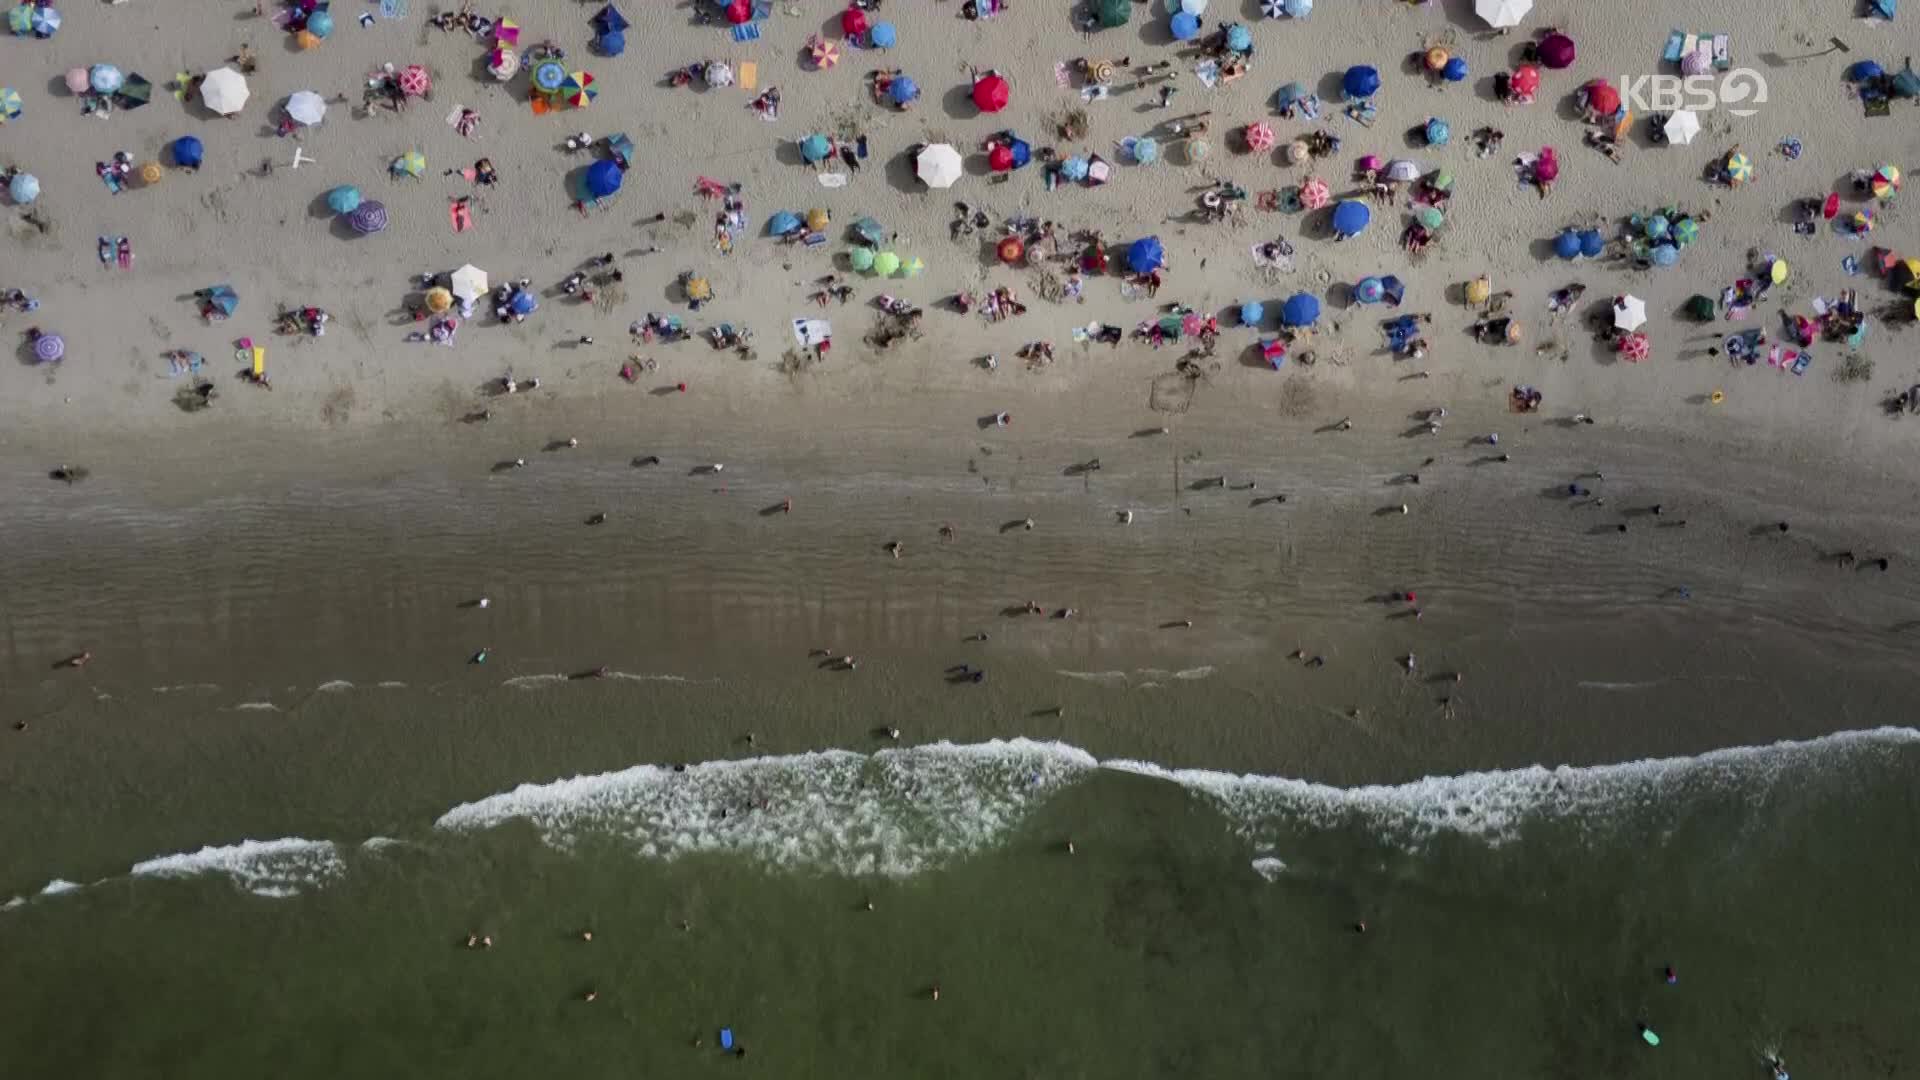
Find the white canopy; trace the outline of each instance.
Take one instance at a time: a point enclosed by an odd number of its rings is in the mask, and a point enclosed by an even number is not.
[[[241,73],[230,67],[222,67],[207,73],[201,84],[200,92],[203,101],[210,110],[221,115],[233,115],[242,109],[250,94],[245,77]]]
[[[916,158],[916,172],[919,178],[931,188],[940,189],[951,188],[963,173],[963,161],[961,155],[951,144],[937,143],[925,147]]]

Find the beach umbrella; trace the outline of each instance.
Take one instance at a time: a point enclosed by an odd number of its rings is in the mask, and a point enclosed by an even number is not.
[[[803,138],[799,143],[799,151],[804,160],[809,163],[818,163],[830,156],[832,148],[830,140],[824,134],[814,133]]]
[[[604,32],[623,32],[631,27],[626,17],[613,4],[608,4],[598,11],[590,20],[592,26]]]
[[[1321,309],[1320,301],[1312,295],[1302,292],[1289,297],[1283,305],[1281,319],[1283,325],[1290,327],[1300,327],[1309,326],[1318,320]]]
[[[806,222],[810,231],[817,232],[823,232],[831,222],[831,215],[826,209],[817,207],[809,210],[806,215]]]
[[[42,6],[33,9],[31,24],[33,34],[41,39],[50,38],[61,27],[63,19],[58,10],[50,6]]]
[[[1685,313],[1698,321],[1709,321],[1714,318],[1716,309],[1714,298],[1701,294],[1695,294],[1689,298],[1684,307]]]
[[[1536,48],[1541,64],[1550,69],[1561,70],[1573,65],[1577,54],[1573,39],[1564,33],[1554,32],[1541,39]]]
[[[1422,171],[1418,164],[1408,159],[1395,159],[1387,164],[1383,174],[1387,179],[1398,182],[1408,182],[1418,179]]]
[[[1380,302],[1385,297],[1385,286],[1379,277],[1369,276],[1356,283],[1353,290],[1354,298],[1362,304],[1372,304]]]
[[[1449,192],[1454,184],[1454,177],[1449,171],[1442,169],[1428,177],[1426,182],[1429,187],[1438,192]]]
[[[841,13],[839,21],[843,33],[847,38],[856,40],[866,33],[869,27],[865,12],[859,8],[850,6]]]
[[[1301,83],[1296,81],[1285,84],[1276,91],[1275,98],[1277,108],[1285,109],[1309,97],[1309,90]]]
[[[1870,182],[1871,190],[1875,197],[1883,200],[1890,199],[1901,187],[1901,173],[1898,167],[1893,165],[1883,165],[1875,172]]]
[[[1826,197],[1822,206],[1822,217],[1826,220],[1831,220],[1836,217],[1840,208],[1840,196],[1834,192],[1830,192]]]
[[[909,258],[903,263],[902,270],[907,276],[916,276],[924,270],[926,265],[920,257],[914,256]]]
[[[1085,180],[1089,172],[1089,162],[1084,158],[1075,156],[1064,159],[1060,164],[1059,169],[1060,174],[1068,180],[1076,182]]]
[[[849,265],[857,272],[868,272],[873,268],[875,255],[871,249],[863,247],[856,247],[848,250]]]
[[[1504,29],[1516,26],[1530,11],[1533,5],[1533,0],[1476,0],[1475,13],[1492,28]]]
[[[388,214],[383,204],[377,201],[365,200],[346,216],[346,222],[356,233],[371,234],[383,231],[388,225]]]
[[[1315,177],[1310,177],[1300,186],[1299,199],[1302,207],[1308,210],[1316,210],[1329,205],[1332,201],[1330,188],[1325,181]]]
[[[568,73],[564,65],[554,60],[544,60],[534,66],[530,77],[533,88],[539,92],[549,94],[557,93],[566,80]]]
[[[33,24],[33,16],[36,9],[30,4],[22,3],[8,10],[8,26],[11,33],[17,36],[24,36],[32,32]]]
[[[325,198],[331,212],[338,214],[349,213],[359,206],[363,200],[359,189],[351,185],[341,185],[330,190]]]
[[[302,90],[291,95],[285,105],[285,111],[288,117],[296,123],[306,126],[310,126],[320,123],[326,113],[326,103],[318,93],[308,90]]]
[[[1560,258],[1570,260],[1581,256],[1581,245],[1579,236],[1576,230],[1570,228],[1557,235],[1553,242],[1555,254]]]
[[[1123,26],[1128,22],[1133,5],[1131,0],[1099,0],[1096,12],[1099,25],[1104,28],[1115,28]]]
[[[427,68],[419,64],[410,64],[400,72],[398,78],[398,85],[403,94],[409,96],[424,97],[431,91],[431,78]]]
[[[731,66],[722,61],[710,61],[705,66],[702,73],[705,82],[711,87],[725,87],[733,85],[735,81],[735,75]]]
[[[1613,310],[1615,328],[1630,332],[1638,329],[1646,322],[1645,303],[1640,298],[1630,295],[1624,295],[1616,299]]]
[[[1190,137],[1183,142],[1184,155],[1188,164],[1197,164],[1209,157],[1211,152],[1211,145],[1207,140],[1195,137]]]
[[[1655,214],[1646,218],[1643,225],[1644,231],[1648,239],[1657,240],[1665,236],[1669,231],[1670,223],[1664,215]]]
[[[198,137],[189,135],[177,138],[170,144],[170,154],[173,161],[177,166],[189,168],[198,168],[203,161],[204,149],[202,142]]]
[[[88,69],[80,66],[69,70],[64,77],[64,83],[69,91],[76,94],[88,93],[90,86]]]
[[[1310,156],[1310,148],[1304,139],[1296,139],[1289,142],[1285,154],[1288,164],[1298,164],[1307,160]]]
[[[393,161],[390,166],[390,173],[403,173],[417,178],[423,175],[426,167],[426,157],[422,152],[415,150],[410,150]]]
[[[620,190],[624,177],[624,172],[615,161],[601,159],[588,166],[583,177],[582,186],[587,197],[596,200],[611,196]]]
[[[1258,301],[1246,301],[1240,305],[1238,314],[1242,325],[1258,327],[1264,319],[1264,305]]]
[[[1136,162],[1143,165],[1151,164],[1158,160],[1159,154],[1159,148],[1156,140],[1147,136],[1142,136],[1135,139],[1132,144],[1131,153]]]
[[[1449,59],[1441,72],[1443,78],[1448,82],[1463,82],[1469,77],[1469,64],[1462,58],[1457,56]]]
[[[1484,304],[1490,299],[1492,288],[1491,278],[1484,274],[1466,283],[1464,293],[1467,302],[1472,305]]]
[[[690,276],[683,279],[683,288],[688,300],[693,301],[706,301],[712,299],[712,287],[709,279],[704,277]]]
[[[576,71],[569,74],[558,95],[563,101],[575,107],[586,107],[598,94],[594,76],[587,71]],[[712,83],[710,64],[708,82]]]
[[[1729,154],[1726,160],[1725,169],[1729,184],[1737,185],[1751,179],[1753,172],[1753,166],[1750,158],[1742,152],[1734,151]]]
[[[329,11],[321,9],[312,11],[307,17],[304,29],[318,38],[324,39],[330,36],[334,28],[333,19]]]
[[[1010,236],[1001,240],[998,244],[996,250],[998,258],[1004,263],[1015,266],[1025,258],[1025,246],[1022,240],[1016,236]]]
[[[1200,21],[1197,16],[1183,11],[1174,14],[1170,20],[1169,27],[1171,34],[1176,40],[1185,41],[1192,40],[1198,36],[1200,28]]]
[[[1273,127],[1264,122],[1257,122],[1247,126],[1243,133],[1243,141],[1250,151],[1263,152],[1272,148],[1277,140]]]
[[[1844,77],[1849,81],[1865,81],[1882,77],[1886,73],[1881,65],[1871,60],[1862,60],[1854,63],[1845,70]]]
[[[1013,167],[1017,169],[1030,163],[1032,156],[1031,146],[1027,141],[1016,136],[1012,136],[1011,140],[1006,145],[1011,154]]]
[[[977,108],[984,112],[992,113],[1000,111],[1006,107],[1010,99],[1010,86],[1005,78],[996,74],[990,74],[974,82],[972,89],[972,98]]]
[[[124,83],[124,75],[116,66],[109,64],[95,64],[89,70],[89,85],[95,93],[110,93],[118,89]]]
[[[529,315],[538,309],[537,298],[530,292],[524,289],[516,289],[510,297],[507,306],[512,313],[521,316]]]
[[[1604,116],[1611,116],[1620,108],[1621,98],[1617,89],[1610,83],[1602,79],[1595,79],[1584,85],[1581,92],[1586,98],[1587,107],[1593,111]]]
[[[1370,221],[1370,211],[1365,203],[1354,200],[1343,200],[1335,208],[1333,218],[1333,226],[1338,237],[1344,238],[1356,235],[1365,229]]]
[[[488,293],[489,285],[489,277],[486,271],[468,262],[450,275],[450,290],[453,296],[469,303],[477,301]]]
[[[1240,53],[1246,53],[1252,51],[1252,38],[1249,30],[1243,25],[1235,24],[1227,28],[1225,40],[1228,48],[1232,51]]]
[[[1768,275],[1773,284],[1784,284],[1790,274],[1790,269],[1786,260],[1776,258],[1769,264]]]
[[[1343,89],[1348,98],[1368,98],[1378,91],[1381,83],[1378,71],[1370,65],[1356,65],[1347,69],[1343,77]]]
[[[1644,332],[1635,332],[1627,335],[1622,339],[1618,347],[1618,351],[1622,358],[1632,362],[1640,362],[1648,359],[1650,352],[1650,340]]]
[[[1531,95],[1537,92],[1540,84],[1540,74],[1538,68],[1531,64],[1519,66],[1511,75],[1510,84],[1514,93],[1522,95]]]
[[[882,224],[872,217],[863,217],[857,221],[850,227],[853,234],[863,242],[876,247],[885,242],[887,235],[887,230]]]
[[[1605,238],[1599,229],[1588,229],[1580,232],[1579,237],[1581,255],[1591,258],[1600,256],[1605,249]]]
[[[8,192],[9,196],[14,203],[20,205],[30,204],[37,199],[41,189],[40,181],[33,174],[22,172],[16,172],[9,183]]]
[[[771,216],[767,224],[767,234],[775,236],[782,236],[802,227],[802,219],[791,211],[779,211]]]
[[[931,188],[940,189],[950,188],[961,177],[963,170],[963,159],[954,147],[946,143],[937,143],[924,147],[915,158],[915,169],[917,177]]]
[[[1684,217],[1672,222],[1669,231],[1669,236],[1676,245],[1684,246],[1693,242],[1699,237],[1699,225],[1695,219],[1688,217]]]
[[[834,42],[823,38],[815,38],[809,46],[809,55],[817,69],[830,69],[838,64],[841,58],[841,47]]]
[[[64,339],[60,334],[41,332],[33,336],[32,347],[36,362],[45,363],[58,361],[63,358],[65,349]]]
[[[1445,213],[1438,206],[1426,205],[1417,208],[1414,212],[1414,217],[1418,223],[1429,230],[1437,230],[1445,224]]]
[[[1209,6],[1209,0],[1166,0],[1166,8],[1169,14],[1183,12],[1197,16],[1203,15]]]
[[[1671,114],[1663,126],[1662,130],[1667,143],[1679,145],[1689,144],[1700,133],[1701,125],[1697,114],[1690,110],[1678,110]]]
[[[294,41],[299,48],[304,51],[316,48],[322,43],[322,39],[310,31],[303,29],[294,34]]]
[[[1150,236],[1133,241],[1129,246],[1127,253],[1127,263],[1132,272],[1141,274],[1148,273],[1164,265],[1164,248],[1158,237]]]
[[[894,78],[890,84],[889,91],[891,99],[895,105],[903,106],[918,98],[921,92],[916,81],[910,77],[902,75]]]
[[[1711,53],[1708,49],[1702,48],[1685,54],[1681,59],[1680,64],[1683,75],[1691,76],[1706,75],[1711,73],[1713,69],[1713,61]]]
[[[1452,58],[1450,52],[1444,47],[1436,46],[1426,50],[1423,57],[1423,62],[1427,71],[1432,74],[1437,74],[1444,70],[1446,63]]]
[[[751,0],[730,0],[725,9],[725,13],[729,23],[736,26],[752,22],[754,18],[754,12]]]
[[[114,98],[123,108],[136,109],[149,103],[152,92],[152,83],[137,73],[128,73],[125,80],[119,90],[115,92]]]
[[[624,31],[604,31],[594,39],[594,46],[602,54],[610,57],[622,55],[625,48]]]
[[[1559,170],[1557,154],[1551,147],[1543,147],[1533,167],[1534,176],[1537,181],[1544,183],[1550,182],[1557,179]]]
[[[1863,234],[1872,230],[1875,222],[1871,209],[1862,209],[1854,213],[1849,221],[1854,232]]]
[[[520,59],[516,49],[505,45],[497,45],[489,54],[487,62],[487,71],[497,81],[509,81],[520,69]]]
[[[1670,267],[1677,262],[1679,254],[1677,247],[1669,243],[1662,243],[1651,248],[1648,254],[1648,258],[1653,265],[1661,267]]]
[[[901,261],[897,254],[892,252],[882,252],[875,255],[873,270],[876,274],[883,277],[889,277],[896,273],[901,267]]]
[[[444,287],[435,287],[427,291],[424,298],[426,308],[430,313],[441,314],[452,308],[453,300],[452,294]]]
[[[224,283],[204,289],[202,298],[210,310],[216,311],[225,316],[232,316],[237,310],[240,298],[233,285]]]
[[[895,46],[897,42],[897,30],[894,24],[890,22],[880,22],[873,25],[868,32],[868,42],[873,47],[883,49],[889,49]]]
[[[208,109],[220,115],[232,115],[238,113],[247,101],[250,92],[244,76],[231,67],[221,67],[206,74],[200,85],[201,99]]]
[[[1111,60],[1101,59],[1089,63],[1086,70],[1088,81],[1100,85],[1106,85],[1112,83],[1116,73],[1115,66]]]
[[[1292,18],[1305,18],[1313,11],[1313,0],[1284,0],[1283,5],[1284,14]]]
[[[23,102],[18,92],[13,87],[0,87],[0,123],[16,118],[22,114],[23,108]]]
[[[1437,117],[1428,119],[1424,129],[1424,137],[1428,145],[1437,146],[1446,145],[1450,140],[1450,126],[1446,120]]]

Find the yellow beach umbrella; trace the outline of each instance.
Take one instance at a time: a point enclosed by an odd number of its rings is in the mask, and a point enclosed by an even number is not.
[[[438,314],[443,313],[451,308],[453,301],[452,293],[444,287],[435,287],[427,292],[425,298],[426,307],[431,313]]]
[[[1906,258],[1900,264],[1905,273],[1906,279],[1904,285],[1907,290],[1920,292],[1920,258]]]
[[[1481,304],[1487,302],[1491,295],[1491,284],[1490,277],[1483,275],[1466,283],[1465,294],[1469,304]]]
[[[808,211],[806,217],[806,223],[810,231],[817,232],[824,231],[831,222],[831,217],[828,211],[822,208],[813,208]]]
[[[712,290],[709,280],[703,277],[691,277],[685,283],[685,290],[689,300],[704,301],[712,298]]]
[[[1775,284],[1783,284],[1787,279],[1791,270],[1785,259],[1775,259],[1768,270],[1771,281]]]
[[[139,174],[142,183],[148,185],[157,183],[164,177],[164,170],[158,163],[149,161],[140,167]]]
[[[874,266],[875,273],[881,276],[890,276],[896,273],[901,267],[901,261],[897,254],[890,252],[882,252],[875,257]]]

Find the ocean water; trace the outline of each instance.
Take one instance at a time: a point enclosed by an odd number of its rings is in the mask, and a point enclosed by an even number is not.
[[[121,873],[77,884],[56,880],[0,910],[0,939],[10,956],[0,1054],[30,1075],[332,1075],[507,1076],[524,1069],[701,1076],[749,1066],[775,1075],[1048,1076],[1764,1076],[1763,1060],[1779,1053],[1800,1076],[1896,1076],[1920,1065],[1906,958],[1920,941],[1906,904],[1920,884],[1913,778],[1920,773],[1920,731],[1890,728],[1615,766],[1497,771],[1357,788],[1102,760],[1071,745],[1027,740],[750,757],[676,767],[652,764],[499,790],[387,835],[249,840],[140,859]],[[723,1026],[750,1052],[745,1062],[716,1048]]]

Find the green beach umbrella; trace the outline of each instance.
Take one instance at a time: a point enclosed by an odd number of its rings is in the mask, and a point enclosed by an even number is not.
[[[1116,28],[1126,25],[1130,17],[1132,6],[1131,0],[1098,0],[1097,14],[1100,25],[1105,28]]]
[[[1438,171],[1428,179],[1428,185],[1435,190],[1444,192],[1450,191],[1454,183],[1453,173],[1443,169]]]
[[[1677,244],[1683,245],[1688,244],[1696,240],[1699,234],[1699,225],[1693,218],[1681,218],[1671,224],[1670,230],[1672,238]]]
[[[1440,228],[1445,222],[1445,214],[1437,207],[1429,205],[1420,207],[1416,212],[1416,218],[1421,225],[1431,230]]]
[[[868,247],[854,247],[849,249],[848,254],[849,261],[853,270],[864,273],[872,270],[875,262],[874,252]]]
[[[17,36],[23,36],[31,33],[34,8],[28,4],[21,4],[8,10],[8,25],[11,32]]]
[[[1701,294],[1695,294],[1686,302],[1685,309],[1689,316],[1699,321],[1708,321],[1714,319],[1716,308],[1715,301],[1711,297]]]
[[[890,252],[883,252],[874,257],[873,268],[876,273],[881,276],[892,276],[900,269],[901,261],[897,254]]]

